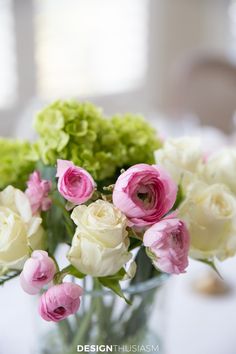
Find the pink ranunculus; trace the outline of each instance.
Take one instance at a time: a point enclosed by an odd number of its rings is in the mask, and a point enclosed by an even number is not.
[[[53,278],[56,272],[56,267],[53,259],[49,257],[47,251],[37,250],[32,252],[31,256],[25,263],[22,271],[20,277],[20,282],[23,290],[29,294],[33,295],[38,293],[42,287],[50,282]]]
[[[138,227],[142,227],[153,224],[160,220],[173,206],[176,199],[177,189],[177,185],[165,171],[161,166],[142,164],[138,164],[133,166],[119,176],[116,182],[113,193],[113,204],[126,215],[130,222],[130,224]]]
[[[60,194],[67,200],[77,205],[81,204],[85,202],[90,199],[94,191],[96,185],[91,175],[85,170],[81,168],[74,165],[71,161],[63,160],[57,160],[57,177],[59,177],[58,182],[58,189]]]
[[[41,296],[39,304],[39,312],[42,318],[47,321],[51,321],[58,322],[64,319],[70,315],[75,313],[78,311],[80,304],[80,296],[82,295],[83,291],[81,287],[73,283],[66,282],[58,285],[56,285],[50,288]]]
[[[164,272],[172,274],[176,274],[183,273],[188,265],[188,253],[189,249],[190,241],[189,233],[183,221],[179,219],[174,217],[175,218],[166,218],[153,225],[145,232],[144,237],[144,245],[147,247],[153,261],[154,266]]]
[[[30,202],[33,215],[39,211],[47,211],[51,206],[52,202],[49,196],[48,195],[50,191],[52,186],[51,181],[41,179],[41,176],[39,171],[34,171],[30,176],[30,177],[27,183],[27,187],[28,187],[25,192]]]

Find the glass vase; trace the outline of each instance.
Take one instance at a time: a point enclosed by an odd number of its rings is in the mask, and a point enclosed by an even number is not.
[[[97,353],[101,352],[106,353],[114,352],[123,353],[141,352],[158,353],[163,353],[163,345],[161,329],[163,325],[161,318],[161,313],[163,309],[161,302],[162,299],[160,289],[168,277],[164,273],[151,279],[127,287],[123,292],[131,304],[126,303],[123,299],[119,297],[112,292],[103,288],[98,290],[85,291],[82,301],[80,309],[78,313],[59,323],[49,323],[41,334],[39,344],[37,345],[39,354],[64,354],[87,353]]]

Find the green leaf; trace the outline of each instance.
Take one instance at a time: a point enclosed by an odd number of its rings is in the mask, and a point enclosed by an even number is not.
[[[155,255],[151,250],[149,247],[145,247],[147,248],[145,250],[147,255],[150,259],[151,260],[153,261],[156,260],[156,256]]]
[[[131,227],[127,228],[129,239],[130,240],[129,251],[130,251],[136,248],[141,246],[143,243],[143,232],[142,234],[134,231]]]
[[[106,277],[106,279],[113,280],[118,280],[118,281],[123,279],[126,274],[126,270],[123,268],[121,268],[116,274],[109,276]]]
[[[72,221],[70,217],[70,213],[65,209],[65,202],[63,198],[59,194],[57,191],[54,191],[52,195],[53,204],[51,208],[46,212],[42,213],[43,219],[43,226],[47,233],[48,242],[49,250],[50,254],[53,254],[55,250],[59,243],[66,243],[70,245],[72,238],[74,234],[75,226]]]
[[[138,283],[143,282],[153,277],[153,273],[155,269],[153,266],[151,259],[147,256],[145,247],[141,247],[136,256],[135,261],[137,265],[137,271],[134,278],[131,281],[132,284],[136,284]]]
[[[77,278],[82,279],[85,277],[85,274],[82,273],[76,269],[73,265],[70,265],[64,268],[60,271],[55,274],[54,279],[54,283],[57,284],[61,283],[63,279],[66,275],[71,275]]]
[[[103,277],[98,278],[99,282],[105,287],[110,289],[111,290],[126,301],[127,304],[131,305],[131,302],[125,296],[121,288],[119,280],[123,279],[123,278],[126,272],[122,267],[122,270],[117,273],[117,274],[113,276]]]
[[[85,274],[84,274],[78,270],[72,265],[70,265],[68,266],[61,271],[67,272],[67,274],[71,275],[77,278],[80,278],[81,279],[85,277]]]
[[[21,272],[22,271],[16,270],[6,270],[5,272],[0,275],[0,285],[2,285],[6,282],[18,276]]]
[[[184,199],[185,197],[182,185],[180,184],[179,183],[178,188],[177,195],[175,203],[172,209],[173,210],[179,209],[178,208]]]
[[[130,242],[129,251],[130,251],[141,246],[143,243],[142,241],[136,238],[130,237]]]
[[[213,260],[211,260],[203,259],[205,260],[201,259],[196,259],[199,261],[211,267],[217,274],[222,280],[223,278],[220,273],[216,266],[217,265],[215,265]]]
[[[43,179],[52,180],[52,181],[55,180],[56,176],[56,167],[52,166],[48,166],[44,165],[44,163],[40,160],[39,160],[36,165],[36,169],[40,171]]]

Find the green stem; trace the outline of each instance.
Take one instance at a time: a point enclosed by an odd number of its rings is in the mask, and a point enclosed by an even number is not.
[[[83,280],[83,287],[84,291],[86,291],[87,285],[86,277],[84,277]],[[84,302],[83,300],[81,306],[82,304],[82,311],[84,315],[86,311],[85,302],[85,300]]]
[[[8,281],[16,277],[20,274],[20,271],[16,270],[10,270],[9,272],[0,276],[0,285],[2,285]]]
[[[58,327],[62,337],[64,347],[66,348],[70,342],[72,337],[72,330],[69,322],[68,319],[64,319],[63,321],[59,322],[58,323]]]
[[[56,271],[59,272],[60,271],[59,266],[56,259],[53,254],[49,253],[49,255],[53,260],[55,264],[56,268]]]
[[[87,344],[85,341],[86,334],[91,330],[92,324],[92,317],[94,312],[94,308],[95,307],[91,306],[90,307],[86,314],[83,318],[80,318],[79,329],[79,330],[75,336],[69,349],[69,353],[68,354],[76,350],[77,345],[81,344]],[[77,325],[76,328],[77,330]]]
[[[96,344],[104,344],[104,341],[106,337],[107,318],[107,308],[104,303],[102,295],[98,295],[100,296],[95,297],[93,301],[95,305],[95,309],[97,325],[98,332],[97,335]],[[102,290],[102,286],[98,279],[94,278],[94,291],[100,291]]]
[[[60,200],[54,198],[53,200],[53,204],[54,204],[60,208],[62,212],[66,222],[65,226],[68,233],[71,238],[72,239],[74,235],[74,230],[72,220],[71,220],[69,212],[65,209],[65,205],[59,201]]]

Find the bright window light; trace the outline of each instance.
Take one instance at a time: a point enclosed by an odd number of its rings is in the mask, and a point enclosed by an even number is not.
[[[0,109],[4,109],[9,107],[13,105],[16,99],[17,95],[17,82],[15,54],[14,28],[13,25],[12,4],[12,0],[0,0],[0,22],[1,26],[0,35]]]
[[[99,95],[123,92],[139,88],[144,83],[147,66],[148,5],[148,0],[49,0],[45,1],[35,0],[35,7],[36,19],[35,23],[36,33],[36,56],[38,72],[38,92],[40,97],[46,99],[52,99],[57,97]]]

